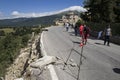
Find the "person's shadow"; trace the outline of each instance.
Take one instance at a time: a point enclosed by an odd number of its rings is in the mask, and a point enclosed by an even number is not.
[[[113,68],[113,71],[118,74],[120,74],[120,68]]]
[[[99,45],[103,45],[105,44],[95,42],[95,44]]]
[[[71,41],[76,44],[80,44],[80,42],[76,41]]]

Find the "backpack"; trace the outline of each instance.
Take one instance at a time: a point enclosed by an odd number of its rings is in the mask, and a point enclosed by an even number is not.
[[[90,30],[89,27],[84,27],[84,33],[89,34]]]

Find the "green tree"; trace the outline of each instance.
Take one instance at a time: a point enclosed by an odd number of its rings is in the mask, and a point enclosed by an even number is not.
[[[29,36],[28,35],[24,35],[22,38],[22,45],[25,46],[26,46],[29,39]]]
[[[115,18],[116,22],[120,22],[120,0],[116,0],[116,3],[114,4],[116,4],[114,8],[114,13],[115,11],[116,17]]]
[[[77,26],[81,26],[79,25],[84,24],[84,21],[82,20],[78,20],[76,23]]]
[[[5,34],[4,30],[0,30],[0,36],[5,36]]]
[[[90,13],[89,16],[91,16],[91,21],[96,22],[110,22],[108,23],[112,22],[115,22],[116,16],[117,11],[115,7],[117,5],[115,4],[120,2],[117,2],[119,0],[85,0],[84,4],[85,6],[83,7],[88,8],[88,13]],[[116,14],[115,12],[116,10]]]
[[[0,76],[4,76],[5,72],[6,72],[6,68],[12,63],[13,63],[13,62],[16,57],[17,56],[18,56],[20,48],[23,47],[25,47],[27,44],[28,39],[30,38],[29,33],[31,33],[32,29],[31,31],[31,28],[26,28],[28,27],[24,28],[26,27],[19,28],[21,27],[17,28],[14,28],[15,31],[16,29],[15,33],[13,32],[12,34],[8,34],[1,38],[0,41]]]

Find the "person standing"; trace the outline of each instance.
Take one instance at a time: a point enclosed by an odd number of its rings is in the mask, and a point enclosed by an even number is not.
[[[84,32],[83,34],[84,28],[83,24],[82,26],[81,24],[79,28],[80,35],[82,38],[82,42],[84,38]]]
[[[70,30],[69,29],[69,23],[67,21],[66,26],[66,31]]]
[[[78,34],[78,25],[75,25],[74,28],[75,36],[79,35]]]
[[[110,38],[112,35],[111,29],[109,24],[107,28],[105,28],[104,33],[104,44],[105,46],[107,42],[107,46],[110,46]]]
[[[82,41],[80,45],[80,46],[85,45],[87,41],[88,36],[89,38],[90,28],[85,25],[81,25],[79,28],[81,39],[82,37]]]
[[[97,40],[98,39],[100,39],[103,31],[99,31],[98,34]]]
[[[84,43],[86,46],[87,38],[89,37],[90,33],[90,28],[88,26],[84,25]]]

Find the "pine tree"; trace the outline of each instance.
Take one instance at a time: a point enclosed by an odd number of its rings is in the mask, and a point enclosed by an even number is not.
[[[91,21],[94,22],[108,22],[109,23],[117,21],[115,20],[119,21],[120,19],[120,15],[119,17],[120,13],[120,1],[118,0],[85,0],[84,4],[85,6],[83,7],[88,8],[89,8],[88,13],[90,13],[89,17],[90,15],[91,17]]]
[[[116,18],[116,22],[120,22],[120,0],[116,0],[115,4],[114,11],[116,15],[115,20]]]

